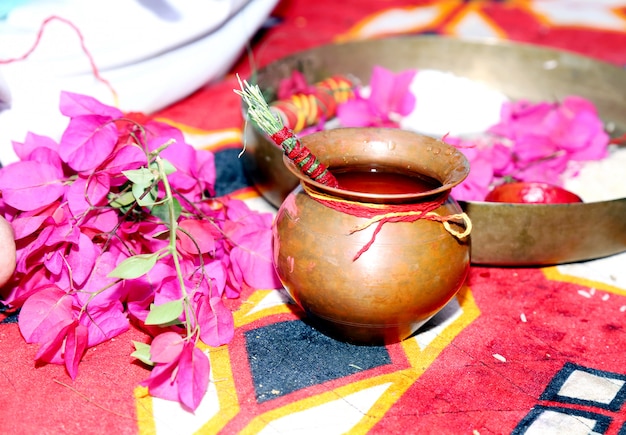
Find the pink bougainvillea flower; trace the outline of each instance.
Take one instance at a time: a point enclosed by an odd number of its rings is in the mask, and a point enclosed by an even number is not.
[[[77,287],[81,287],[93,271],[97,260],[102,251],[101,247],[95,244],[89,237],[80,232],[78,243],[71,244],[69,251],[65,253],[65,259],[67,266],[71,271],[73,281]]]
[[[381,113],[396,114],[403,116],[409,114],[415,106],[416,98],[410,91],[410,86],[418,70],[408,70],[395,74],[391,71],[381,67],[374,67],[372,73],[370,84],[371,91],[369,98],[373,104]]]
[[[72,307],[72,298],[59,288],[53,285],[49,285],[42,289],[22,306],[22,312],[25,315],[20,315],[18,319],[18,325],[21,333],[28,343],[38,343],[47,332],[52,329],[57,330],[73,322]]]
[[[154,297],[154,305],[162,305],[169,302],[180,300],[183,298],[183,294],[175,275],[171,275],[163,278],[163,280],[156,285],[156,289]],[[190,284],[187,280],[185,284]],[[180,320],[183,320],[182,316]]]
[[[179,224],[180,232],[178,236],[178,242],[181,250],[191,255],[195,255],[209,253],[215,251],[215,239],[220,236],[218,229],[211,222],[207,221],[192,219],[184,219]]]
[[[111,153],[115,147],[118,139],[118,133],[115,124],[111,122],[107,123],[110,119],[97,115],[85,115],[71,119],[67,129],[64,132],[61,138],[60,149],[59,154],[62,160],[72,168],[78,172],[85,172],[90,173],[102,163]]]
[[[184,340],[180,334],[170,331],[168,331],[155,336],[150,346],[150,360],[155,363],[169,363],[178,359],[179,358],[184,346]]]
[[[234,320],[232,312],[226,306],[220,296],[209,296],[202,294],[196,298],[197,321],[200,328],[201,338],[204,343],[210,346],[216,347],[221,346],[230,342],[234,335]]]
[[[491,146],[491,163],[493,167],[493,173],[494,177],[499,178],[504,177],[511,173],[515,169],[515,165],[511,158],[511,148],[498,141]]]
[[[75,321],[72,306],[72,298],[55,285],[47,285],[28,298],[22,307],[18,321],[19,330],[27,343],[36,343],[40,345],[36,359],[46,362],[63,363],[62,354],[63,342],[69,328]]]
[[[180,402],[185,406],[192,410],[197,409],[208,387],[210,368],[210,363],[206,354],[192,343],[187,343],[184,347],[180,357],[176,379],[178,386],[178,394]]]
[[[249,231],[233,234],[233,243],[235,243],[230,253],[231,265],[232,270],[235,275],[241,278],[241,282],[253,288],[273,289],[281,286],[272,265],[272,251],[271,247],[272,233],[269,228],[256,228]],[[237,286],[240,287],[239,281]]]
[[[196,410],[205,394],[208,387],[210,368],[209,359],[203,351],[195,346],[193,342],[185,342],[177,357],[168,356],[174,358],[171,362],[163,363],[156,363],[148,379],[142,382],[152,396],[179,402],[188,409],[192,411]]]
[[[80,176],[67,188],[66,197],[70,210],[74,216],[78,216],[95,207],[100,207],[104,205],[108,202],[107,197],[111,189],[110,178],[107,174],[99,172],[90,176]]]
[[[512,173],[511,178],[520,181],[541,182],[560,185],[562,181],[561,179],[562,175],[568,166],[569,159],[565,154],[561,154],[542,160],[538,160],[524,164],[526,166],[522,166],[523,162],[518,162],[516,169]]]
[[[90,303],[87,307],[87,313],[80,318],[80,323],[84,325],[88,331],[88,347],[92,347],[111,339],[127,331],[130,326],[129,321],[124,311],[124,307],[120,301],[115,301],[110,304],[105,306],[93,306]]]
[[[58,155],[59,146],[53,139],[46,136],[39,135],[29,132],[26,137],[23,143],[13,141],[13,148],[17,156],[22,160],[33,160],[52,164],[60,166],[60,159]],[[50,161],[54,159],[54,163]]]
[[[58,199],[66,190],[63,173],[60,167],[34,161],[18,161],[3,168],[0,172],[0,190],[5,203],[21,211],[32,211],[51,204]]]
[[[604,159],[607,155],[607,146],[609,142],[609,137],[604,128],[603,122],[599,117],[595,108],[590,101],[576,96],[568,96],[548,119],[554,123],[552,134],[553,141],[559,144],[559,148],[567,152],[569,160],[584,161]]]
[[[11,223],[14,233],[15,239],[19,240],[36,232],[46,220],[59,205],[59,202],[54,202],[47,206],[30,211],[23,212],[11,219]]]
[[[26,341],[39,344],[36,359],[47,363],[64,364],[70,377],[76,377],[80,360],[87,349],[121,334],[129,328],[132,319],[154,338],[155,368],[149,382],[156,396],[175,400],[194,410],[206,392],[209,373],[208,357],[195,345],[199,340],[217,346],[231,341],[234,330],[233,316],[221,298],[240,294],[234,285],[248,285],[239,268],[248,263],[257,270],[260,266],[263,278],[274,273],[266,257],[267,247],[259,245],[260,255],[238,253],[244,246],[250,248],[250,240],[270,229],[272,221],[265,216],[259,218],[241,202],[234,201],[231,223],[227,214],[230,198],[213,199],[216,173],[213,153],[187,145],[181,130],[139,114],[125,114],[90,97],[69,93],[62,93],[60,109],[70,120],[59,143],[45,136],[27,134],[24,143],[13,142],[20,162],[0,169],[0,211],[14,225],[17,244],[17,269],[11,286],[2,289],[1,302],[21,309],[19,323]],[[154,163],[156,152],[166,165],[173,209],[178,218],[179,229],[174,240],[170,240],[168,222],[161,211],[136,204],[131,179],[122,171],[133,170],[135,175],[149,169],[160,175]],[[153,305],[184,300],[188,306],[178,320],[190,324],[193,334],[180,340],[186,329],[178,325],[143,325]],[[157,259],[157,264],[138,278],[121,279],[110,275],[122,262],[139,254]],[[166,192],[164,180],[148,179],[144,182],[156,191],[156,198],[162,203]],[[225,293],[230,268],[233,264],[238,268],[239,282],[230,284],[232,291]],[[167,351],[159,343],[174,333],[179,343]],[[257,243],[271,243],[263,235]]]
[[[496,124],[490,127],[487,132],[502,137],[514,140],[520,135],[533,134],[541,134],[543,120],[556,106],[554,103],[542,102],[536,104],[523,99],[508,102],[504,102],[501,108],[500,121]]]
[[[71,245],[79,242],[80,234],[80,230],[72,225],[67,219],[69,213],[66,208],[66,205],[62,205],[52,210],[47,210],[48,215],[45,220],[41,230],[35,238],[31,237],[22,242],[30,242],[26,244],[18,244],[17,261],[17,271],[21,273],[27,273],[32,268],[45,263],[45,257],[55,250],[60,250],[64,254]],[[60,280],[64,278],[56,275],[55,279]]]
[[[298,70],[294,70],[289,78],[280,81],[277,92],[277,98],[280,100],[287,99],[295,94],[309,94],[315,92],[315,86],[309,84],[304,74]]]
[[[150,304],[155,301],[155,294],[157,288],[159,296],[162,292],[163,285],[169,285],[168,281],[171,281],[171,277],[175,276],[175,269],[173,265],[162,262],[157,262],[157,264],[146,274],[138,278],[124,282],[124,288],[126,293],[124,297],[119,299],[126,301],[128,312],[131,317],[140,321],[144,322],[149,312]],[[159,331],[162,328],[157,327]]]
[[[575,96],[568,96],[560,103],[549,103],[543,102],[535,104],[525,100],[504,103],[502,109],[500,122],[488,129],[490,133],[511,141],[509,163],[504,165],[502,149],[497,150],[499,161],[496,175],[524,181],[547,182],[558,185],[562,183],[561,178],[570,161],[582,161],[597,160],[606,157],[608,150],[609,138],[597,113],[595,108],[591,102],[583,98]]]
[[[93,210],[84,215],[81,221],[81,231],[85,234],[94,237],[98,235],[109,233],[115,230],[119,222],[119,216],[118,212],[112,209],[102,208],[97,211]]]
[[[482,201],[489,190],[489,186],[492,182],[494,177],[493,166],[491,152],[491,147],[479,141],[463,140],[459,138],[448,136],[444,138],[445,142],[457,147],[466,157],[470,164],[470,171],[468,177],[460,184],[453,188],[451,193],[454,198],[461,201]]]
[[[269,213],[254,213],[247,207],[243,201],[231,200],[227,208],[227,222],[224,227],[225,233],[228,237],[230,248],[230,285],[239,289],[244,282],[251,287],[270,289],[282,287],[273,266],[272,259],[271,227],[272,217]]]
[[[216,174],[213,154],[205,150],[198,150],[186,143],[181,131],[167,124],[155,121],[146,122],[146,128],[156,136],[148,142],[149,151],[154,151],[171,139],[175,141],[159,154],[178,170],[169,176],[170,183],[190,201],[194,202],[204,199],[208,193],[209,197],[214,195],[214,187]]]
[[[180,357],[168,363],[155,363],[148,378],[141,382],[141,385],[147,387],[150,395],[156,397],[166,400],[175,401],[179,401],[178,386],[176,379]]]
[[[62,114],[70,118],[74,118],[86,115],[97,115],[111,120],[123,117],[123,112],[116,108],[105,104],[90,96],[65,91],[61,92],[59,109]]]
[[[88,346],[88,330],[84,325],[74,323],[68,329],[65,342],[64,350],[64,354],[63,354],[65,366],[71,378],[75,379],[78,373],[78,365]]]
[[[102,167],[102,172],[108,175],[110,180],[111,186],[119,186],[129,181],[121,172],[125,170],[134,169],[147,165],[145,153],[138,146],[122,146],[113,151],[113,152],[109,159],[105,161]]]
[[[355,98],[339,105],[337,109],[337,116],[342,126],[349,127],[381,126],[390,127],[397,127],[399,117],[408,115],[413,109],[417,100],[410,90],[410,86],[417,72],[416,70],[407,70],[397,74],[377,65],[373,70],[370,82],[370,91],[368,96],[364,95],[362,91],[357,90]]]

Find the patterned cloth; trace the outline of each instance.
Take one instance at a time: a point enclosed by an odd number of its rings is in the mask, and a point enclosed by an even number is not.
[[[472,267],[468,281],[456,297],[414,337],[397,344],[377,347],[354,346],[330,339],[309,326],[284,291],[250,290],[231,303],[237,330],[231,345],[209,350],[212,372],[209,392],[194,415],[182,410],[178,404],[148,397],[146,390],[136,386],[148,373],[130,358],[131,341],[144,339],[136,329],[89,351],[82,361],[78,378],[72,383],[61,366],[32,366],[36,349],[24,344],[14,323],[0,324],[0,379],[5,379],[0,394],[3,433],[25,434],[58,433],[183,434],[359,434],[363,433],[476,434],[626,434],[626,290],[625,253],[604,259],[557,267],[523,268]],[[294,52],[322,44],[397,34],[433,33],[463,37],[493,37],[540,44],[585,54],[621,66],[626,65],[626,1],[457,1],[293,0],[280,3],[263,31],[254,38],[250,55],[243,56],[229,75],[155,115],[182,128],[191,142],[216,152],[219,193],[238,195],[259,207],[271,210],[247,183],[236,154],[241,150],[241,116],[238,99],[231,90],[237,87],[235,72],[246,77],[255,68]]]

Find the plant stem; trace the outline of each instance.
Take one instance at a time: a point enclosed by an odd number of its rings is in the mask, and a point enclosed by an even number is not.
[[[166,195],[164,200],[167,204],[169,216],[169,244],[168,249],[171,256],[172,254],[177,277],[183,298],[183,305],[185,313],[185,324],[188,338],[192,337],[192,332],[190,319],[194,317],[190,307],[189,298],[185,285],[176,247],[177,234],[178,225],[171,187],[168,180],[162,160],[158,154],[155,158],[164,187]]]

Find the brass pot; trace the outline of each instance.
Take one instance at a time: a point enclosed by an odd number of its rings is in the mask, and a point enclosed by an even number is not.
[[[411,208],[443,196],[443,202],[433,211],[437,216],[446,217],[462,214],[461,206],[447,193],[467,176],[470,164],[457,149],[438,140],[412,132],[393,129],[361,128],[343,128],[318,132],[302,138],[302,143],[329,168],[346,167],[380,166],[403,172],[410,172],[429,177],[439,182],[441,186],[421,193],[397,194],[363,193],[325,186],[302,175],[293,163],[285,158],[286,167],[299,181],[299,186],[289,194],[278,210],[273,229],[275,266],[280,279],[293,299],[307,314],[313,325],[326,334],[341,340],[362,344],[376,344],[396,342],[407,338],[449,302],[463,284],[470,267],[470,238],[461,234],[468,231],[469,222],[450,221],[445,225],[440,221],[422,218],[409,222],[387,222],[382,224],[371,245],[355,260],[356,254],[372,240],[377,224],[373,224],[359,231],[351,232],[369,219],[327,205],[335,201],[350,205],[379,207],[385,214],[388,206],[407,205]]]

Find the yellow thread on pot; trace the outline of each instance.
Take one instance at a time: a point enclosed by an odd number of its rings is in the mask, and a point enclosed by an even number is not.
[[[437,221],[442,223],[445,229],[452,235],[460,239],[468,237],[472,230],[472,223],[469,217],[466,213],[459,213],[443,216],[437,213],[430,211],[426,212],[422,210],[411,210],[407,211],[389,212],[375,215],[362,224],[355,226],[350,232],[350,234],[364,229],[375,223],[389,220],[395,218],[399,218],[411,216],[415,216],[419,219],[424,219]],[[356,208],[363,209],[389,210],[393,207],[388,204],[367,203],[360,201],[352,201],[313,191],[312,189],[305,184],[301,185],[309,196],[320,201],[346,205]],[[465,227],[465,231],[459,231],[451,227],[450,222],[464,223]]]

